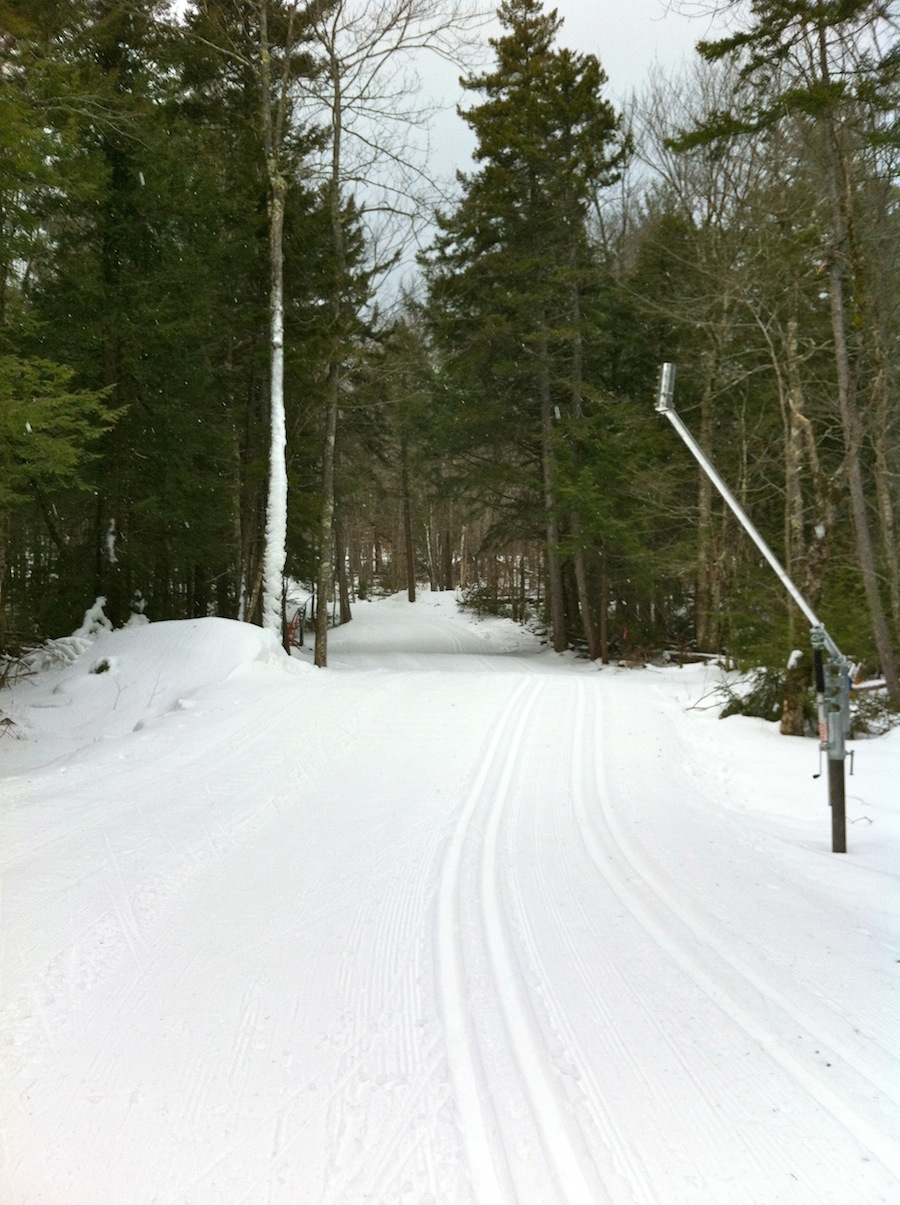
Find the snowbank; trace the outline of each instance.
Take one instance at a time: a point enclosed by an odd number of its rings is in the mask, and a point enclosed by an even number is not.
[[[5,766],[37,766],[100,740],[116,739],[143,728],[171,712],[192,707],[201,693],[242,675],[264,672],[275,675],[304,673],[308,668],[302,661],[289,659],[272,635],[255,626],[218,618],[204,618],[195,620],[145,623],[116,630],[101,630],[91,639],[80,639],[84,649],[71,662],[19,680],[3,697],[3,712],[12,723],[3,760]]]

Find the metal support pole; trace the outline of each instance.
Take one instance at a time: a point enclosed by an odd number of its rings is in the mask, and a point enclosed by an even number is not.
[[[829,799],[832,815],[832,851],[838,853],[846,853],[845,787],[844,766],[849,719],[850,666],[847,660],[727,486],[674,409],[675,365],[667,362],[661,368],[655,409],[666,416],[773,570],[810,623],[818,704],[820,749],[827,753],[828,765]],[[825,649],[828,654],[827,665],[824,658]]]
[[[838,853],[847,852],[846,837],[845,782],[846,735],[849,730],[849,692],[850,682],[849,665],[843,657],[830,656],[826,664],[824,654],[826,646],[824,628],[816,627],[811,630],[818,709],[820,748],[827,755],[829,796],[832,824],[832,851]]]
[[[845,793],[845,782],[844,761],[828,758],[828,765],[829,804],[831,809],[832,829],[832,853],[847,853],[846,832]]]

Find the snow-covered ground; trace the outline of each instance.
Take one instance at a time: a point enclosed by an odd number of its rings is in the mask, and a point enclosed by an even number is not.
[[[0,696],[0,711],[13,720],[0,739],[2,918],[0,1022],[0,1204],[13,1205],[339,1205],[366,1202],[444,1205],[652,1205],[850,1205],[900,1201],[900,1048],[897,1005],[900,730],[860,746],[848,791],[848,855],[831,854],[827,794],[813,742],[785,739],[763,721],[718,718],[708,699],[718,670],[603,668],[551,654],[511,623],[466,617],[446,594],[357,605],[353,623],[333,634],[327,672],[285,657],[260,630],[217,619],[147,625],[100,635],[70,667],[46,672]]]

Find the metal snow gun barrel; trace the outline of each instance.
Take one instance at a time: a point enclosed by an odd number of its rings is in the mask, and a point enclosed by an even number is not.
[[[675,364],[666,362],[662,365],[659,377],[655,410],[667,417],[697,461],[783,584],[810,624],[818,710],[820,750],[826,753],[828,764],[829,798],[832,814],[832,851],[841,853],[846,852],[845,784],[844,766],[850,719],[849,702],[851,666],[827,631],[824,625],[807,602],[687,428],[674,408]]]

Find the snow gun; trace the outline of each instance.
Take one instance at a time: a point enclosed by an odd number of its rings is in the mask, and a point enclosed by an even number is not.
[[[665,415],[778,577],[810,624],[814,671],[818,709],[820,758],[826,752],[828,765],[829,801],[832,814],[832,851],[838,853],[846,852],[845,787],[844,763],[847,754],[846,745],[850,722],[849,699],[852,675],[851,665],[769,547],[700,446],[694,439],[674,408],[675,364],[666,362],[660,369],[655,410]]]

